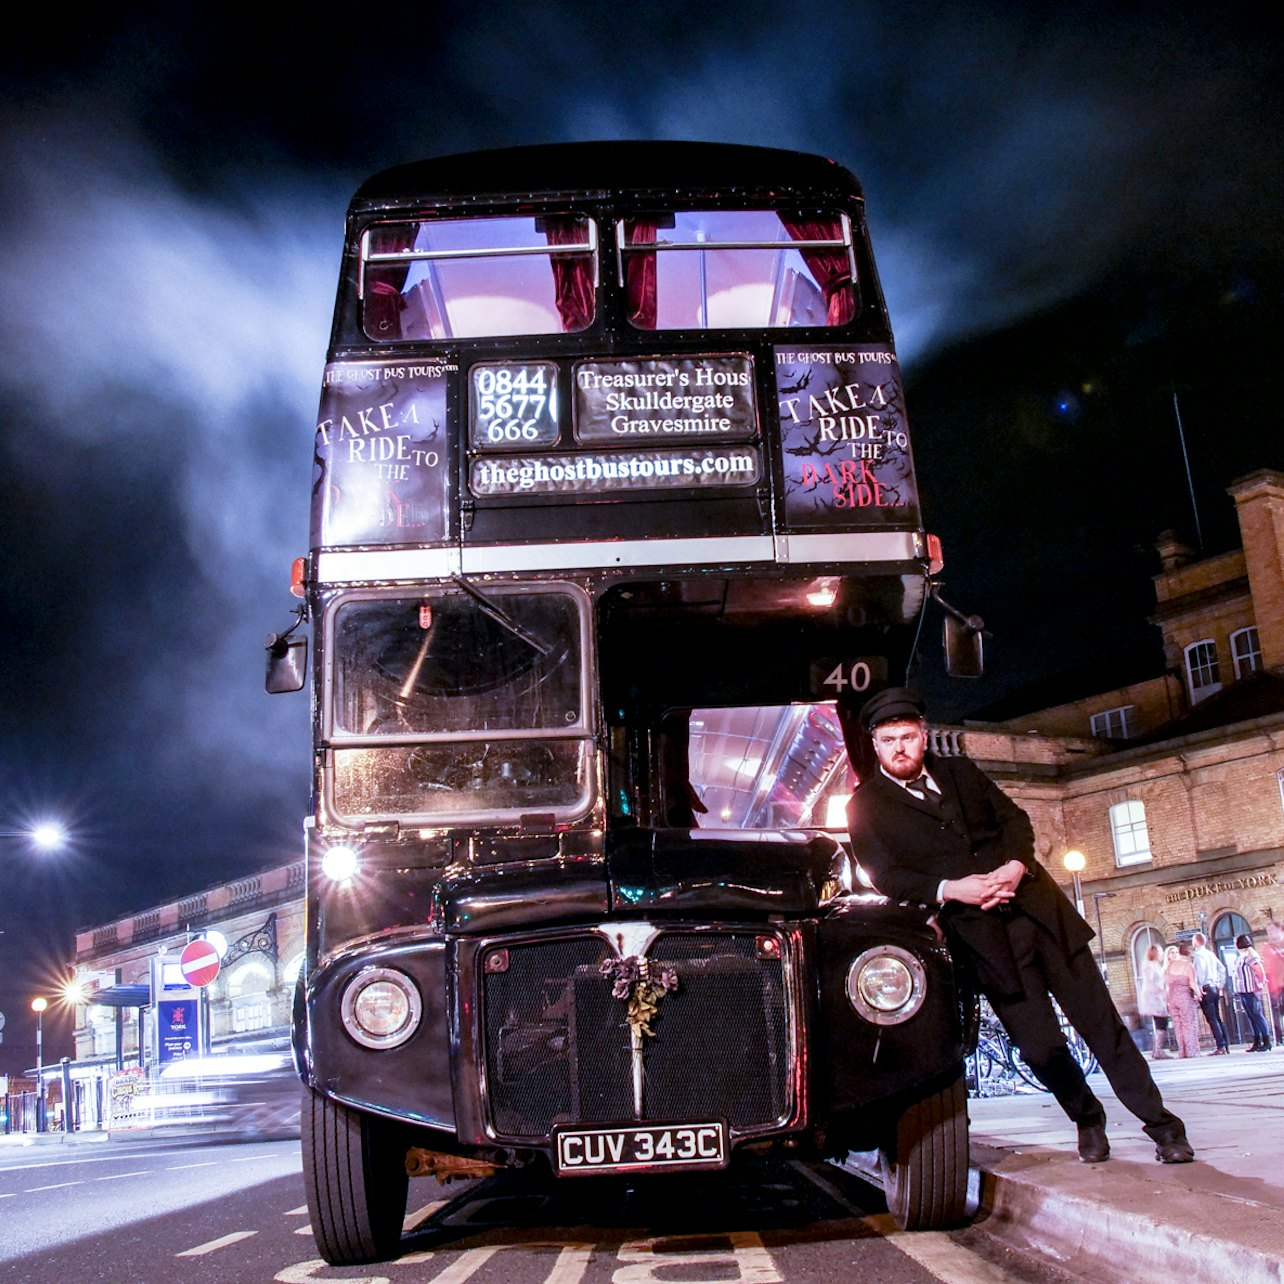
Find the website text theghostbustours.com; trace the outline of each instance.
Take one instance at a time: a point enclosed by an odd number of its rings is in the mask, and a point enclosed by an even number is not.
[[[719,448],[636,452],[610,452],[476,460],[471,468],[470,487],[475,495],[565,491],[588,492],[613,489],[640,489],[669,486],[734,485],[756,485],[760,475],[759,452],[750,446],[738,449]]]

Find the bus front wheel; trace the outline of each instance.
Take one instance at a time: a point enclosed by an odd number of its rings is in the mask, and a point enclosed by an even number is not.
[[[389,1121],[352,1110],[304,1086],[301,1125],[303,1168],[309,1213],[315,1241],[324,1260],[332,1266],[353,1265],[386,1260],[397,1253],[406,1208],[408,1181],[401,1130]]]
[[[961,1077],[947,1087],[909,1106],[899,1118],[894,1137],[881,1153],[881,1167],[888,1210],[903,1230],[938,1229],[960,1225],[966,1218],[969,1153],[965,1082]]]

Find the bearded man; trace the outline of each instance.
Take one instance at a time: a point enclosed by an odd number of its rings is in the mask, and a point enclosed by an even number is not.
[[[855,855],[879,892],[892,899],[935,906],[957,967],[969,970],[1028,1065],[1077,1126],[1079,1158],[1088,1163],[1109,1158],[1105,1112],[1067,1046],[1051,1001],[1054,997],[1071,1025],[1082,1035],[1123,1104],[1140,1119],[1161,1163],[1182,1163],[1195,1158],[1181,1120],[1166,1109],[1145,1061],[1118,1014],[1089,948],[1094,933],[1034,856],[1034,833],[1027,815],[968,759],[930,754],[923,697],[906,688],[891,688],[872,697],[859,712],[859,723],[870,736],[877,769],[866,773],[852,797],[848,814]]]

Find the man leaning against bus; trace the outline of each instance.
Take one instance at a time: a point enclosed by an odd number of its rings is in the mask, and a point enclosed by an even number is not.
[[[1092,1051],[1122,1103],[1140,1120],[1162,1163],[1184,1163],[1195,1158],[1182,1121],[1165,1107],[1146,1063],[1119,1016],[1088,946],[1094,934],[1034,855],[1033,829],[1027,815],[966,757],[937,757],[929,752],[925,701],[913,690],[895,687],[872,696],[859,713],[860,723],[871,739],[877,766],[858,784],[848,809],[855,855],[880,892],[892,899],[940,906],[939,918],[957,964],[973,969],[980,987],[1027,1064],[1077,1126],[1079,1159],[1090,1164],[1110,1158],[1105,1112],[1067,1046],[1052,1004],[1053,997]]]

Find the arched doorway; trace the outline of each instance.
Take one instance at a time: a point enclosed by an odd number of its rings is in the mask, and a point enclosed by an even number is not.
[[[1138,991],[1141,966],[1151,945],[1158,946],[1162,953],[1166,943],[1163,933],[1157,928],[1149,924],[1138,927],[1133,933],[1130,946],[1130,953],[1134,990],[1134,996]]]
[[[1228,1031],[1235,1042],[1247,1042],[1252,1036],[1247,1020],[1235,999],[1234,980],[1234,969],[1238,954],[1235,941],[1240,934],[1252,935],[1249,923],[1240,913],[1229,911],[1218,916],[1212,925],[1212,947],[1227,970],[1228,977],[1226,986],[1224,1007],[1229,1018]]]

